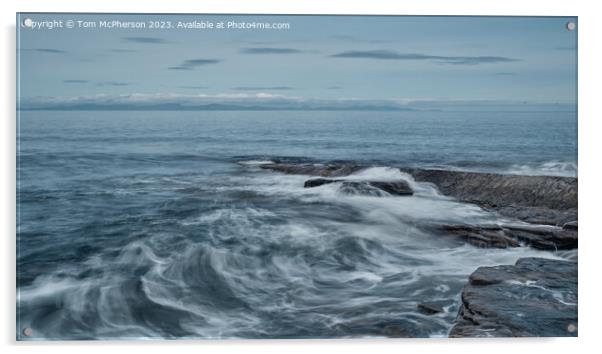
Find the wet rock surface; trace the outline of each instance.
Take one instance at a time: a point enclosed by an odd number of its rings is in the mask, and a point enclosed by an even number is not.
[[[411,196],[414,192],[407,182],[402,180],[398,181],[357,181],[337,179],[317,178],[306,180],[303,187],[308,188],[313,188],[328,184],[341,182],[340,191],[346,194],[353,195],[362,195],[383,196],[387,194],[397,196]]]
[[[568,222],[563,225],[563,229],[566,230],[578,231],[578,222],[576,221],[570,221],[572,222]]]
[[[578,236],[577,231],[557,227],[542,225],[486,225],[482,226],[472,225],[442,225],[438,227],[444,234],[458,237],[475,246],[487,248],[491,247],[496,248],[518,247],[522,244],[538,249],[555,251],[556,250],[566,250],[578,248]]]
[[[342,183],[342,188],[351,188],[361,192],[366,187],[380,190],[392,195],[401,196],[409,196],[413,195],[413,191],[406,181],[361,181],[357,182],[353,181],[347,181]]]
[[[417,304],[417,309],[422,313],[428,315],[432,315],[443,312],[444,310],[442,306],[440,304],[434,303],[428,302],[430,303],[421,303]]]
[[[311,188],[333,183],[340,182],[344,181],[340,179],[335,179],[317,178],[313,178],[315,179],[310,179],[304,182],[304,188]]]
[[[445,195],[454,197],[461,201],[477,204],[486,209],[494,210],[503,215],[512,217],[532,223],[556,225],[560,226],[567,222],[577,220],[577,178],[565,177],[509,175],[441,170],[401,169],[412,175],[416,181],[433,183]]]
[[[334,165],[314,164],[286,164],[275,163],[271,164],[264,164],[260,166],[262,169],[266,169],[288,174],[301,174],[325,177],[336,177],[347,176],[364,168],[356,165],[350,165],[338,164]]]
[[[527,225],[523,226],[504,226],[504,233],[510,237],[525,243],[534,248],[545,250],[566,250],[578,248],[578,234],[576,230],[571,230],[533,225],[535,226]]]
[[[503,265],[491,267],[479,267],[469,278],[469,282],[464,288],[461,296],[462,302],[454,325],[449,334],[450,337],[501,337],[552,336],[556,337],[577,336],[577,262],[537,258],[521,258],[513,265]]]
[[[445,234],[458,237],[473,245],[474,246],[486,248],[500,248],[517,247],[521,245],[516,239],[508,236],[501,227],[495,226],[482,226],[460,225],[443,225],[440,228]]]

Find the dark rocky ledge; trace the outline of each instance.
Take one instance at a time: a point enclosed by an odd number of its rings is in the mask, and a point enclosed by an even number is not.
[[[577,263],[573,262],[538,258],[523,258],[518,260],[514,266],[506,265],[479,268],[469,277],[469,282],[464,288],[461,295],[462,303],[454,325],[449,334],[450,337],[524,337],[528,336],[551,337],[577,336]]]
[[[262,168],[288,174],[299,174],[316,176],[327,177],[337,177],[346,176],[366,168],[361,166],[353,165],[335,164],[337,165],[327,164],[328,165],[320,164],[288,164],[274,163],[272,164],[264,164],[259,166]]]
[[[434,183],[442,194],[456,198],[461,201],[476,204],[486,209],[493,210],[501,214],[535,224],[548,224],[560,226],[568,222],[577,220],[577,178],[566,177],[509,175],[439,170],[408,169],[403,171],[410,173],[416,181]]]
[[[373,191],[381,192],[385,192],[390,195],[399,196],[411,196],[414,192],[406,181],[401,180],[399,181],[346,181],[342,183],[340,190],[348,194],[357,194],[374,195]]]
[[[522,244],[530,246],[537,249],[554,251],[574,249],[578,247],[578,234],[577,230],[571,227],[567,228],[539,225],[490,225],[478,226],[461,224],[463,225],[442,225],[437,227],[443,234],[458,237],[475,246],[487,248],[500,248],[517,247]]]
[[[335,183],[345,181],[342,179],[338,179],[318,178],[314,178],[307,180],[304,184],[304,188],[309,188],[318,187],[327,184]]]

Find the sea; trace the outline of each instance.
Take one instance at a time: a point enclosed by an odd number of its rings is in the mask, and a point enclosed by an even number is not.
[[[433,185],[416,182],[397,167],[413,167],[528,175],[577,176],[577,112],[325,111],[21,111],[18,116],[17,147],[17,337],[23,338],[22,328],[32,329],[27,339],[67,340],[74,339],[166,339],[446,337],[453,324],[460,304],[460,293],[470,274],[480,266],[512,264],[521,257],[574,258],[577,253],[540,251],[525,247],[508,249],[478,248],[431,230],[429,224],[493,224],[518,222],[440,194]],[[345,178],[361,180],[406,180],[416,192],[413,196],[353,195],[341,193],[335,183],[307,189],[302,186],[309,176],[281,174],[260,167],[270,163],[354,163],[368,167]],[[433,315],[420,312],[418,304],[437,304],[442,311]]]

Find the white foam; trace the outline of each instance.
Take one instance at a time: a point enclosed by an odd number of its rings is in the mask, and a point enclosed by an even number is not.
[[[28,302],[54,296],[58,293],[63,293],[79,287],[82,283],[70,278],[61,279],[51,276],[42,276],[37,278],[31,286],[21,288],[19,294],[19,301]]]
[[[399,169],[390,167],[369,167],[371,168],[364,169],[354,173],[349,176],[340,178],[345,179],[372,180],[379,181],[387,181],[404,180],[408,179],[409,175],[400,171]]]
[[[238,164],[245,165],[258,165],[273,164],[274,162],[275,161],[267,160],[248,160],[246,161],[239,161]]]
[[[535,175],[533,176],[542,175],[568,177],[577,177],[578,171],[577,164],[568,162],[551,161],[535,165],[513,165],[504,172],[509,174],[528,175]]]

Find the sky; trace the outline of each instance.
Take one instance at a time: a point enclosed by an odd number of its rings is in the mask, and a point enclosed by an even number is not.
[[[134,106],[169,104],[196,106],[209,104],[259,107],[298,108],[440,107],[461,104],[555,104],[572,105],[576,103],[577,30],[568,31],[565,24],[578,21],[571,17],[460,17],[338,16],[177,15],[34,14],[17,15],[18,96],[23,107],[67,107],[84,104],[89,107]],[[286,29],[205,29],[191,28],[149,29],[149,21],[170,21],[172,27],[191,21],[265,23],[287,23]],[[100,28],[100,21],[143,21],[146,29]],[[97,28],[66,28],[68,20],[94,22]],[[37,26],[47,21],[63,21],[63,27],[24,27],[25,18]]]

